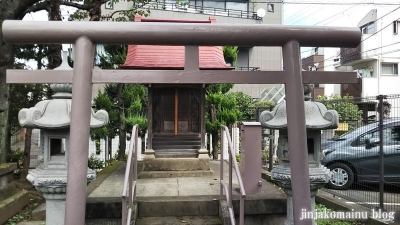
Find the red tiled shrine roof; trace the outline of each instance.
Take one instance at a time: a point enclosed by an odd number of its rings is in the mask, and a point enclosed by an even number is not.
[[[120,66],[120,68],[127,69],[184,69],[185,53],[185,46],[171,46],[149,45],[129,45],[126,60],[124,64]],[[199,46],[199,65],[200,69],[214,69],[230,70],[234,68],[226,65],[223,55],[222,46]],[[135,16],[135,22],[164,22],[187,23],[211,23],[216,21],[211,16],[209,20],[175,20],[159,19],[143,18],[140,16]]]

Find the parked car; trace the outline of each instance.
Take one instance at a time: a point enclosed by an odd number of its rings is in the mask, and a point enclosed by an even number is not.
[[[379,159],[380,144],[379,133],[379,122],[375,122],[359,128],[338,138],[328,140],[321,144],[321,150],[325,156],[321,163],[326,166],[331,170],[332,177],[328,184],[329,188],[342,190],[347,189],[354,183],[375,183],[379,182],[379,171],[380,166]],[[385,183],[400,183],[400,118],[390,118],[383,121],[383,141],[384,163],[384,177]]]

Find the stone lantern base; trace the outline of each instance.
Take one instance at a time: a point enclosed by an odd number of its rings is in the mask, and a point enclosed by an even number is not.
[[[46,224],[53,225],[64,225],[65,213],[66,187],[67,185],[67,170],[46,170],[39,168],[38,169],[30,170],[27,179],[34,185],[36,189],[43,193],[43,196],[46,200]],[[87,179],[88,183],[92,181],[96,178],[96,172],[88,168]]]
[[[287,196],[287,218],[284,224],[287,225],[294,225],[293,211],[292,190],[291,177],[290,168],[287,164],[288,162],[281,163],[271,171],[271,176],[272,180],[278,184],[279,186],[283,188]],[[312,215],[315,215],[315,196],[320,188],[322,188],[329,181],[331,177],[330,170],[325,167],[321,165],[318,167],[313,167],[309,168],[311,198]],[[316,225],[315,219],[313,221],[312,225]]]

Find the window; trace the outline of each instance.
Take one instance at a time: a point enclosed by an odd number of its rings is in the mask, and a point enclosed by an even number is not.
[[[376,130],[369,132],[359,136],[359,137],[350,145],[354,147],[359,146],[365,146],[366,143],[365,143],[367,139],[375,138],[379,138],[379,130]]]
[[[243,0],[189,0],[190,5],[201,6],[205,7],[206,8],[214,8],[221,9],[234,10],[247,11],[248,9],[248,2]],[[171,0],[175,2],[177,1],[175,0]]]
[[[397,63],[393,63],[391,64],[382,64],[382,71],[381,75],[398,75],[398,65]]]
[[[239,47],[239,49],[237,57],[236,67],[240,70],[249,70],[249,48],[243,48]]]
[[[109,1],[105,3],[105,9],[109,9],[113,10],[114,2],[113,1]]]
[[[383,130],[383,144],[386,145],[399,145],[400,143],[400,126],[395,126],[391,127],[388,127]],[[352,146],[365,146],[366,143],[365,143],[367,139],[371,139],[372,138],[380,140],[379,139],[379,130],[376,130],[369,132],[359,136],[351,145]]]
[[[400,143],[400,126],[396,126],[389,128],[390,129],[390,133],[388,135],[387,142],[388,140],[387,144],[390,145],[399,145]]]
[[[375,32],[375,26],[374,22],[372,22],[370,23],[365,25],[361,27],[360,28],[363,34],[374,34]]]
[[[270,12],[274,12],[274,4],[268,4],[267,7],[267,11]]]
[[[248,6],[247,3],[248,2],[226,2],[226,9],[236,10],[247,11]]]
[[[203,4],[204,7],[207,8],[215,8],[224,9],[225,7],[225,2],[221,1],[204,1]]]

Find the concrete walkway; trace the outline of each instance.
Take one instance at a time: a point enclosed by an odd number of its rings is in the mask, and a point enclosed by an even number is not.
[[[210,166],[214,173],[213,176],[195,177],[162,178],[147,178],[139,179],[137,183],[137,194],[138,198],[149,197],[163,197],[196,196],[209,196],[214,198],[219,196],[220,190],[219,180],[220,180],[220,161],[210,161]],[[121,197],[125,172],[126,164],[124,163],[116,169],[100,184],[94,190],[89,193],[88,198],[115,197]],[[262,192],[256,194],[248,195],[248,197],[255,195],[254,197],[262,195],[265,198],[267,194],[269,198],[286,198],[283,192],[265,180],[261,179],[261,170],[260,172],[260,179],[263,183]],[[229,173],[228,163],[225,161],[224,168],[224,178],[228,184]],[[234,171],[233,180],[233,186],[235,191],[238,192],[239,185],[238,184],[235,172]]]
[[[210,161],[211,168],[214,172],[212,176],[196,177],[160,178],[142,178],[137,181],[137,199],[140,201],[154,202],[175,200],[192,201],[199,201],[214,202],[219,199],[220,189],[220,161]],[[102,171],[98,173],[96,180],[90,183],[87,188],[87,201],[91,204],[96,203],[91,207],[87,208],[87,218],[98,218],[92,216],[98,214],[107,214],[112,217],[120,217],[120,207],[123,184],[126,166],[126,162],[114,162],[112,166],[106,168]],[[279,189],[261,177],[261,170],[260,172],[260,180],[262,180],[262,189],[260,193],[246,193],[247,210],[253,208],[256,214],[265,211],[285,215],[286,211],[286,195]],[[233,199],[239,199],[239,187],[235,173],[233,173],[233,189],[234,194]],[[228,186],[229,171],[228,162],[224,163],[224,178]],[[19,223],[18,225],[37,225],[44,223],[32,221],[32,222]],[[107,222],[98,224],[115,224]],[[108,204],[112,205],[109,207],[105,206]],[[141,168],[141,163],[139,163],[139,168]],[[100,202],[102,204],[95,204]]]

